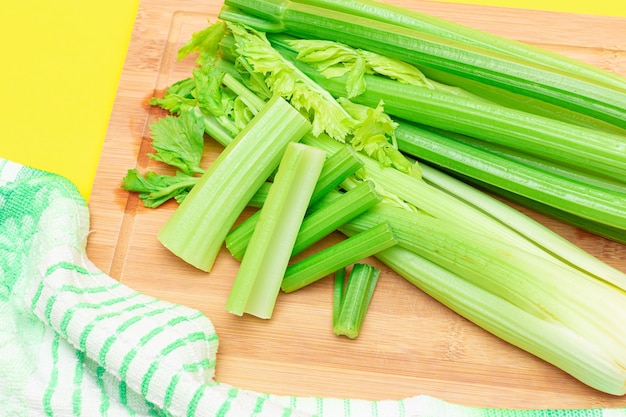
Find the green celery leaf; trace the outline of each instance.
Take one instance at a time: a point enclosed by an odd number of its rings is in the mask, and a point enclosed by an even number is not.
[[[193,33],[190,40],[178,50],[177,59],[180,60],[193,53],[198,53],[197,64],[202,67],[213,62],[216,58],[219,48],[219,43],[225,33],[226,27],[224,23],[220,21],[211,24],[201,31]]]
[[[405,62],[365,50],[352,48],[339,42],[324,40],[292,39],[286,42],[298,53],[296,59],[309,64],[327,78],[341,77],[347,73],[346,92],[348,98],[356,97],[364,91],[366,86],[364,74],[376,74],[408,84],[430,88],[434,88],[433,83],[416,67]]]
[[[359,49],[359,52],[366,62],[368,70],[368,73],[381,75],[408,84],[430,88],[434,88],[431,82],[419,69],[412,65],[405,62],[382,55],[368,51]]]
[[[215,116],[224,116],[230,113],[232,106],[232,98],[225,97],[224,93],[225,91],[222,87],[222,82],[223,72],[213,67],[202,69],[197,69],[193,70],[193,74],[196,87],[196,96],[200,109]]]
[[[188,110],[196,106],[195,91],[195,82],[193,78],[187,78],[176,82],[169,86],[162,98],[155,97],[150,100],[150,105],[158,106],[168,111],[173,114],[179,114],[184,111]]]
[[[153,123],[150,127],[152,135],[152,144],[157,153],[147,155],[155,160],[160,161],[180,169],[187,174],[199,173],[203,172],[200,166],[204,144],[204,122],[202,116],[197,114],[192,108],[181,113],[178,117],[169,115]]]
[[[344,98],[340,98],[338,101],[358,123],[355,129],[350,143],[357,151],[361,151],[365,153],[378,161],[384,166],[393,166],[397,169],[403,172],[410,172],[412,164],[397,148],[395,136],[395,131],[397,124],[384,112],[383,103],[381,102],[374,108],[354,103]]]
[[[366,71],[366,62],[361,54],[356,50],[340,43],[331,41],[321,40],[314,40],[294,39],[288,41],[289,45],[298,51],[297,59],[310,65],[317,69],[323,75],[328,78],[340,77],[347,73],[346,93],[348,98],[356,97],[365,90],[365,80],[364,75]]]
[[[336,140],[344,143],[353,128],[353,120],[328,92],[311,80],[291,63],[283,58],[280,53],[273,48],[263,32],[259,32],[248,28],[243,25],[228,22],[227,24],[235,39],[235,46],[240,60],[246,60],[254,72],[262,74],[265,78],[265,82],[273,93],[279,95],[289,101],[291,105],[303,114],[311,121],[313,134],[318,135],[324,132]]]
[[[173,197],[179,204],[197,181],[197,176],[195,178],[181,172],[177,172],[175,176],[163,175],[148,171],[143,177],[137,169],[129,169],[127,174],[123,179],[122,188],[128,191],[139,193],[138,195],[145,207],[152,208],[156,208]]]

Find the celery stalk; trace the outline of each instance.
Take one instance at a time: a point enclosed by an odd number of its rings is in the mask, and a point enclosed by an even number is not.
[[[306,0],[305,3],[375,20],[411,29],[416,29],[422,32],[447,38],[512,56],[527,62],[537,63],[566,72],[571,72],[592,82],[626,91],[626,80],[618,75],[568,57],[520,42],[499,36],[427,14],[375,0]]]
[[[292,257],[298,254],[334,231],[341,225],[372,207],[380,201],[380,196],[375,192],[373,183],[365,181],[345,193],[333,192],[306,215],[303,221],[292,250]],[[244,222],[226,237],[226,245],[232,255],[237,259],[243,258],[255,229],[255,225],[260,217],[256,217],[257,221],[253,223]]]
[[[333,329],[337,325],[341,312],[341,308],[345,294],[346,268],[345,267],[338,269],[335,273],[333,285],[332,324]]]
[[[288,143],[298,141],[310,128],[310,123],[282,98],[275,97],[270,100],[246,127],[223,151],[205,173],[157,234],[158,239],[170,251],[190,264],[201,270],[210,271],[228,232],[251,198],[268,176],[275,170]]]
[[[370,265],[358,263],[354,265],[352,270],[349,276],[344,296],[341,301],[339,316],[336,323],[333,326],[333,332],[337,335],[343,335],[351,339],[355,339],[359,335],[380,274],[379,270]]]
[[[273,183],[249,244],[250,250],[244,255],[226,304],[226,309],[231,313],[238,315],[246,313],[262,318],[271,318],[283,275],[287,267],[296,238],[314,188],[322,168],[326,155],[322,150],[298,143],[289,143],[281,161]]]
[[[344,146],[329,156],[324,165],[310,200],[310,206],[313,206],[321,199],[332,190],[336,189],[347,177],[355,173],[358,169],[362,167],[362,162],[357,158],[354,149]],[[227,235],[225,240],[226,246],[230,252],[236,259],[241,260],[260,216],[260,211],[257,211],[247,218]],[[261,197],[257,192],[251,203],[260,207],[262,204]]]
[[[315,5],[292,1],[250,0],[226,0],[225,4],[240,9],[243,13],[272,22],[279,30],[298,37],[327,39],[343,43],[353,47],[362,48],[413,64],[448,72],[561,106],[608,122],[621,127],[626,127],[626,109],[623,104],[626,100],[626,91],[613,88],[582,77],[576,72],[552,68],[541,63],[530,62],[508,54],[437,35],[376,20]],[[227,17],[232,21],[238,19],[231,13]],[[256,11],[263,8],[263,16]]]
[[[397,244],[396,246],[377,253],[376,257],[417,287],[452,310],[502,339],[548,362],[570,374],[584,383],[600,391],[623,396],[626,374],[623,367],[617,366],[613,357],[599,346],[594,339],[586,339],[574,329],[566,327],[555,321],[542,319],[503,299],[496,294],[483,289],[442,267]]]
[[[626,194],[570,180],[508,159],[481,149],[417,127],[403,122],[398,128],[397,135],[400,148],[407,153],[444,169],[491,184],[503,189],[593,221],[622,229],[626,232]]]
[[[574,357],[560,346],[555,349],[553,345],[525,346],[532,348],[533,353],[563,368],[566,372],[598,385],[608,392],[624,394],[626,371],[626,339],[621,332],[616,332],[625,318],[623,306],[626,301],[626,291],[594,277],[557,260],[540,257],[487,235],[472,231],[417,212],[409,212],[382,203],[341,228],[349,236],[366,230],[382,221],[388,221],[397,237],[399,246],[425,258],[448,271],[461,277],[460,281],[466,282],[492,294],[543,322],[554,324],[558,333],[570,333],[576,336],[573,340],[583,340],[587,351],[580,357]],[[613,374],[611,382],[593,380],[600,369]],[[537,329],[524,321],[515,323],[520,333],[533,332]],[[611,365],[604,364],[597,368],[589,366],[588,361],[597,365],[598,358],[611,358]],[[511,337],[510,341],[514,344],[527,341],[522,338]],[[493,323],[486,321],[482,323],[488,331]],[[570,336],[562,343],[573,343]],[[472,312],[469,317],[480,313]]]
[[[619,134],[576,125],[506,107],[472,95],[460,94],[405,83],[377,76],[364,75],[366,88],[361,94],[353,98],[354,102],[374,107],[382,100],[385,104],[385,111],[390,115],[410,121],[466,135],[505,146],[553,161],[626,181],[624,174],[626,170],[626,137]],[[271,37],[273,44],[280,52],[303,72],[337,97],[345,96],[347,87],[347,76],[328,78],[310,66],[297,60],[294,50],[288,46],[288,39]]]
[[[388,223],[379,223],[351,237],[320,251],[289,266],[286,271],[280,288],[287,293],[300,289],[340,269],[396,244],[396,238]]]

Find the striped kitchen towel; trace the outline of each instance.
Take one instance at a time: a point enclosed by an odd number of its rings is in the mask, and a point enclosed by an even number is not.
[[[151,416],[292,417],[317,416],[321,417],[480,416],[496,416],[505,417],[626,415],[626,410],[593,409],[587,410],[509,410],[474,408],[450,404],[428,396],[417,396],[401,400],[369,401],[354,399],[311,398],[279,396],[239,389],[214,380],[218,337],[210,320],[196,310],[170,303],[138,293],[103,273],[86,256],[85,251],[89,229],[89,213],[85,202],[73,184],[63,177],[0,159],[0,416],[14,417],[25,416]]]

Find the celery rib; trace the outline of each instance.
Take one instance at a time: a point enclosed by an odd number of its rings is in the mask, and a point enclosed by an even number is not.
[[[298,141],[310,128],[308,121],[282,98],[276,97],[269,101],[239,135],[226,147],[193,188],[158,233],[158,240],[173,253],[198,269],[210,271],[228,232],[251,198],[268,176],[275,170],[288,143]]]
[[[477,148],[402,122],[396,133],[400,149],[413,156],[447,170],[488,183],[492,185],[593,221],[622,229],[626,232],[626,194],[612,191],[577,182],[530,167]]]
[[[238,315],[246,313],[262,318],[271,318],[283,275],[288,265],[292,250],[312,193],[322,168],[326,154],[321,150],[306,145],[291,142],[288,146],[278,168],[275,178],[249,243],[250,250],[245,253],[227,301],[226,308],[229,312]]]
[[[286,293],[292,292],[302,288],[340,269],[394,245],[398,242],[389,223],[383,222],[320,251],[289,266],[282,281],[281,288]]]
[[[513,56],[443,37],[322,7],[286,0],[272,6],[262,18],[281,23],[281,29],[292,35],[304,38],[320,38],[344,43],[353,47],[362,48],[414,64],[461,75],[465,77],[551,103],[595,117],[621,127],[626,127],[626,109],[623,104],[626,100],[626,92],[577,77],[576,73],[548,67],[540,63],[530,63]],[[243,12],[260,17],[255,10],[270,2],[262,0],[226,0],[225,4],[240,8]],[[229,16],[232,21],[237,17]]]
[[[397,245],[375,255],[383,262],[414,285],[449,308],[500,338],[552,364],[598,390],[616,395],[624,395],[625,368],[616,365],[613,357],[594,343],[594,340],[587,340],[571,329],[565,328],[556,322],[543,320],[529,313],[491,292],[487,291],[449,271],[401,246]]]
[[[524,43],[496,35],[447,20],[413,10],[374,0],[305,0],[307,4],[318,6],[330,9],[412,29],[416,29],[422,32],[447,38],[512,56],[530,63],[540,63],[546,66],[574,74],[590,81],[626,92],[626,80],[622,77],[589,64],[540,48]]]
[[[333,326],[333,332],[337,335],[343,335],[351,339],[355,339],[359,335],[377,283],[380,275],[380,271],[371,265],[359,263],[354,265],[349,275],[345,291],[340,300],[340,306],[337,319]]]
[[[335,152],[331,154],[325,162],[318,180],[310,200],[310,206],[313,206],[321,199],[332,190],[336,189],[340,184],[343,181],[362,167],[362,163],[353,149],[347,146],[343,146]],[[226,236],[226,246],[235,259],[241,260],[254,229],[260,215],[260,210],[250,216],[234,229]],[[257,193],[251,202],[259,207],[262,205],[262,196]]]
[[[386,113],[401,119],[466,135],[512,148],[553,161],[616,178],[626,183],[626,139],[623,135],[581,126],[503,106],[471,95],[455,94],[412,85],[380,77],[365,75],[366,87],[353,101],[373,108],[382,100],[385,104]],[[327,78],[308,65],[297,60],[296,54],[283,39],[272,37],[275,47],[290,61],[335,96],[345,96],[347,77]]]

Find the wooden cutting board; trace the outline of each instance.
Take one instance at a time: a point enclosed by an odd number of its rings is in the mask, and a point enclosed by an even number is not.
[[[144,155],[150,150],[148,125],[163,114],[147,105],[147,100],[171,83],[190,74],[194,59],[176,62],[175,52],[195,31],[203,28],[217,14],[222,2],[179,0],[142,0],[140,7],[89,203],[93,231],[88,242],[88,256],[103,271],[138,291],[201,310],[212,320],[220,337],[216,379],[239,387],[280,394],[379,399],[394,399],[423,394],[460,404],[485,407],[542,408],[626,407],[626,398],[602,394],[586,386],[556,368],[500,340],[440,305],[384,266],[372,260],[383,272],[360,338],[354,341],[331,334],[331,279],[325,279],[293,294],[280,294],[273,319],[265,321],[251,317],[236,317],[225,312],[224,304],[238,265],[223,251],[210,275],[189,267],[158,244],[155,235],[176,206],[170,203],[155,210],[145,209],[135,197],[118,188],[128,168],[159,170],[163,169]],[[398,4],[557,51],[626,76],[626,23],[625,19],[440,3],[417,0],[394,1]],[[529,214],[620,270],[626,271],[626,247],[593,236],[535,214]],[[214,157],[218,148],[211,144],[206,157]]]

